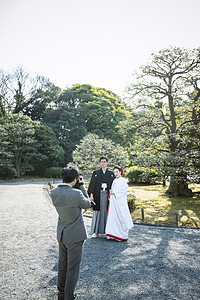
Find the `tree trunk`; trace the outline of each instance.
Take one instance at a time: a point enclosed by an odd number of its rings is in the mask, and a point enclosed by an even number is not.
[[[172,176],[171,178],[169,187],[166,193],[176,197],[180,196],[187,197],[191,197],[193,195],[192,190],[188,188],[188,184],[185,182],[184,181],[180,182],[176,181],[176,179]]]
[[[165,176],[163,176],[162,181],[162,186],[165,187],[166,185],[166,180]]]
[[[17,179],[18,178],[20,178],[20,165],[18,164],[16,164]]]
[[[20,178],[21,172],[20,173],[21,169],[21,154],[19,152],[15,152],[15,161],[16,159],[15,164],[16,166],[17,178]]]

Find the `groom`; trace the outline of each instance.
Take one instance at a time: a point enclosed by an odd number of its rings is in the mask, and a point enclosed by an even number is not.
[[[84,223],[81,208],[86,209],[91,206],[91,202],[88,198],[87,192],[84,187],[83,183],[83,179],[79,174],[77,169],[73,167],[67,167],[62,170],[63,183],[59,184],[56,188],[51,190],[50,195],[59,216],[57,228],[57,237],[59,245],[59,255],[58,278],[58,300],[71,300],[75,299],[75,288],[77,283],[82,254],[82,248],[84,240],[87,239],[86,229]],[[73,188],[79,182],[79,189]]]
[[[99,159],[100,164],[100,168],[99,169],[94,171],[91,178],[88,189],[88,193],[90,196],[90,198],[95,205],[93,205],[93,212],[91,229],[92,237],[94,238],[101,237],[105,235],[105,230],[107,218],[108,204],[108,194],[111,187],[111,185],[115,177],[113,171],[112,171],[107,168],[108,162],[108,161],[107,157],[103,156]]]

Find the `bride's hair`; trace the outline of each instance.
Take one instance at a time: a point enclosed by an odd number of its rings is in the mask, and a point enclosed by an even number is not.
[[[117,165],[115,166],[114,166],[113,170],[116,169],[118,169],[121,173],[122,175],[123,171],[123,168]]]

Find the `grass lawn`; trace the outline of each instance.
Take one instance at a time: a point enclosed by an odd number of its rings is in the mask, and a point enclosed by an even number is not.
[[[37,176],[24,176],[24,177],[8,179],[0,179],[0,183],[13,182],[19,183],[22,182],[28,182],[26,183],[30,182],[49,181],[53,181],[53,179],[52,178],[48,178]]]
[[[180,197],[176,198],[174,197],[170,197],[164,193],[168,187],[163,187],[160,185],[129,185],[129,197],[131,197],[131,194],[135,196],[135,211],[131,214],[134,222],[142,222],[141,208],[144,208],[144,222],[154,224],[161,224],[176,225],[175,214],[177,211],[179,215],[178,220],[178,226],[185,226],[200,227],[200,184],[189,185],[190,187],[195,194],[193,197],[187,198]]]
[[[168,187],[164,187],[161,185],[129,185],[128,199],[134,199],[135,204],[135,208],[131,215],[134,222],[155,224],[176,225],[175,213],[178,212],[178,226],[200,227],[200,184],[195,184],[188,187],[195,193],[193,197],[188,198],[182,197],[175,198],[164,194]],[[141,208],[144,208],[144,221],[142,221]],[[90,209],[84,213],[92,214],[92,210]],[[86,182],[86,186],[88,185]]]

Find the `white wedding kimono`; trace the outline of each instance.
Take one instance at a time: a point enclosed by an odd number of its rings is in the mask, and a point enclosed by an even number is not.
[[[133,227],[133,223],[129,210],[127,200],[128,185],[127,184],[126,179],[125,179],[121,177],[119,178],[115,178],[112,184],[111,189],[114,194],[110,198],[108,211],[107,222],[105,232],[107,236],[115,239],[124,241],[128,240],[128,236],[129,230]]]

